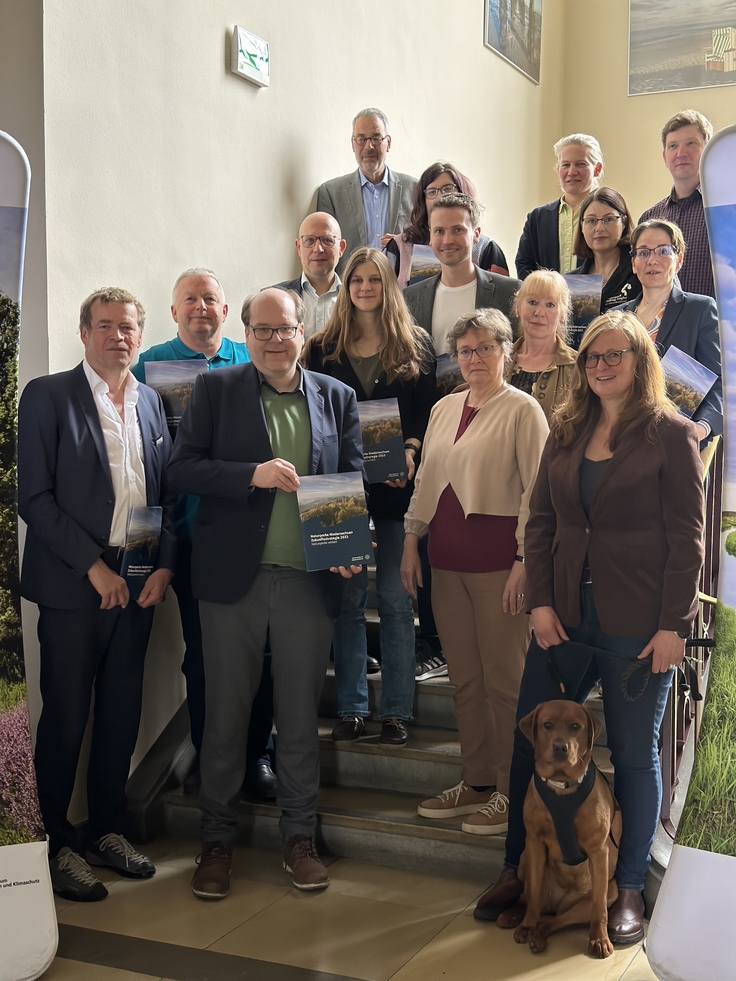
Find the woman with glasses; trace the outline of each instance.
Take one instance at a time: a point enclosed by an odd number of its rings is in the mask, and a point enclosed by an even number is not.
[[[631,262],[633,270],[642,285],[642,296],[623,305],[621,309],[633,312],[648,332],[662,357],[670,347],[678,349],[713,372],[717,377],[712,387],[692,416],[697,425],[701,442],[723,432],[721,362],[716,302],[712,297],[682,291],[676,283],[676,275],[682,265],[685,249],[684,237],[678,226],[665,220],[655,219],[639,224],[631,235]]]
[[[416,459],[423,442],[431,409],[436,399],[436,360],[428,334],[413,323],[386,256],[374,248],[362,247],[354,250],[347,263],[335,309],[325,328],[311,337],[302,356],[307,369],[334,377],[354,389],[359,402],[398,398],[405,449],[407,479],[369,485],[368,506],[376,530],[376,586],[379,612],[382,681],[380,742],[391,745],[404,745],[408,738],[406,723],[412,719],[415,676],[415,635],[412,602],[400,583],[399,570],[403,545],[403,518],[412,493]],[[365,617],[367,594],[367,570],[344,584],[342,611],[335,626],[333,649],[340,721],[333,731],[335,741],[353,740],[363,735],[369,708],[366,674],[367,647]]]
[[[415,187],[414,202],[409,223],[400,235],[393,237],[386,247],[385,251],[396,273],[401,289],[434,275],[440,271],[439,263],[429,244],[429,214],[433,207],[443,195],[451,193],[464,193],[475,199],[475,188],[469,180],[448,162],[437,161],[424,171]],[[503,275],[508,275],[508,264],[500,247],[486,235],[481,235],[478,242],[473,245],[473,262],[482,269]]]
[[[682,660],[697,608],[703,525],[702,471],[696,429],[667,399],[663,372],[656,351],[645,329],[631,313],[612,311],[595,319],[583,336],[570,398],[553,418],[532,498],[525,539],[527,564],[526,610],[530,611],[534,636],[528,651],[517,711],[519,721],[543,702],[567,696],[582,704],[594,686],[601,682],[608,745],[615,770],[614,791],[621,808],[623,825],[616,875],[618,897],[609,910],[608,931],[613,944],[628,945],[642,939],[644,906],[642,892],[661,802],[658,734],[675,668]],[[497,885],[480,899],[475,912],[478,919],[493,920],[518,901],[523,890],[517,872],[525,842],[523,803],[534,769],[534,748],[517,727],[514,746],[505,869]],[[576,648],[558,647],[569,639]]]
[[[510,323],[500,311],[486,308],[461,317],[447,336],[450,350],[458,362],[468,389],[442,398],[432,410],[416,484],[406,516],[401,581],[412,597],[422,582],[418,540],[427,534],[432,580],[432,605],[451,680],[463,762],[461,783],[421,803],[417,812],[425,818],[442,819],[465,815],[461,828],[471,834],[496,835],[506,831],[509,771],[517,696],[529,637],[528,617],[523,616],[525,587],[524,534],[530,496],[549,426],[538,401],[504,382],[504,364],[513,349]]]
[[[632,269],[630,258],[630,236],[633,229],[633,222],[623,197],[610,187],[599,187],[591,192],[580,205],[579,220],[573,247],[576,255],[583,263],[574,271],[578,274],[600,275],[602,279],[602,289],[600,313],[634,299],[641,295],[641,284]]]
[[[565,280],[558,272],[550,270],[538,270],[531,273],[523,282],[514,299],[512,311],[518,330],[518,339],[506,364],[504,375],[507,382],[537,399],[548,420],[554,410],[564,402],[573,376],[576,352],[566,344],[568,326],[571,320],[572,306],[569,288]]]

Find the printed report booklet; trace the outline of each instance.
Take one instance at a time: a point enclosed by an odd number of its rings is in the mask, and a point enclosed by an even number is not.
[[[163,508],[159,506],[148,507],[144,506],[132,506],[129,512],[124,553],[120,574],[126,581],[132,600],[137,600],[147,579],[154,570],[158,554],[162,525]]]
[[[401,421],[397,398],[391,398],[358,402],[358,409],[363,446],[364,462],[368,483],[377,483],[389,480],[405,479],[407,475],[406,458]]]
[[[197,376],[208,369],[208,360],[194,358],[180,361],[144,362],[145,384],[156,390],[161,397],[167,417],[167,424],[173,437],[189,401]]]
[[[325,475],[301,476],[297,496],[307,571],[315,571],[341,566],[364,565],[372,561],[372,543],[362,473],[351,472]]]
[[[600,314],[602,287],[602,276],[597,274],[581,274],[572,272],[564,275],[566,281],[570,290],[573,312],[573,322],[570,332],[570,346],[577,351],[586,327]]]
[[[677,406],[682,414],[690,418],[698,408],[714,384],[718,376],[709,369],[675,346],[671,346],[662,358],[661,363],[665,376],[667,395]]]

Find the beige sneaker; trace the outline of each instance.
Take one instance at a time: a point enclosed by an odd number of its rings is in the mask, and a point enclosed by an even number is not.
[[[494,835],[506,833],[508,826],[508,798],[497,792],[492,795],[490,800],[464,820],[462,824],[462,830],[468,833],[482,835]]]
[[[459,784],[443,792],[437,796],[424,801],[417,807],[417,813],[425,818],[444,819],[475,812],[489,802],[491,791],[477,792],[462,779]]]

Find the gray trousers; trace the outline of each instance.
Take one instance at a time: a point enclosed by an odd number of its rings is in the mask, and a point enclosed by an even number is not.
[[[281,810],[280,833],[314,835],[319,782],[318,706],[329,658],[334,619],[327,613],[319,574],[272,566],[261,566],[246,597],[231,605],[200,601],[205,677],[206,706],[201,765],[202,838],[206,842],[232,843],[236,835],[237,814],[232,803],[242,787],[246,766],[246,743],[252,703],[259,686],[267,640],[271,648],[275,723],[278,731],[276,766],[278,778],[277,801]]]

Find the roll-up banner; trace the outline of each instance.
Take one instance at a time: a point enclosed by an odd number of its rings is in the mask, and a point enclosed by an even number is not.
[[[736,915],[736,126],[730,126],[711,139],[700,160],[701,184],[715,277],[722,356],[725,426],[725,455],[719,598],[716,618],[715,645],[711,659],[702,726],[691,779],[671,858],[654,911],[647,940],[647,955],[653,971],[661,981],[735,981],[736,959],[731,943]]]
[[[47,969],[55,954],[58,936],[47,856],[47,845],[38,805],[29,722],[20,611],[16,492],[16,465],[18,354],[22,276],[31,170],[25,152],[13,138],[0,130],[0,981],[32,981]]]

